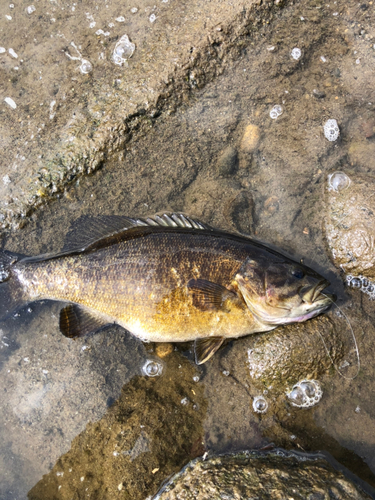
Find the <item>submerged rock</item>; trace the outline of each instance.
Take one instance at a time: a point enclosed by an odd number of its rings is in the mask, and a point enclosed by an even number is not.
[[[154,498],[154,500],[196,500],[215,499],[238,500],[246,498],[272,498],[277,499],[292,498],[296,500],[321,500],[332,498],[339,500],[363,500],[372,498],[337,471],[320,455],[299,454],[278,449],[270,452],[245,452],[215,457],[205,461],[201,458],[192,461],[179,473],[172,477]]]
[[[318,379],[328,370],[332,368],[332,362],[338,365],[344,354],[343,343],[333,324],[325,315],[302,324],[292,324],[258,336],[254,340],[252,347],[248,349],[248,367],[252,381],[266,389],[272,388],[272,393],[284,392],[287,387],[290,391],[297,381],[305,378]],[[331,359],[327,355],[326,347],[329,351]]]
[[[71,450],[60,457],[54,467],[28,493],[28,500],[41,500],[45,499],[68,500],[75,498],[94,498],[102,500],[126,499],[131,500],[144,500],[147,496],[155,493],[163,479],[178,470],[190,460],[204,453],[203,439],[204,431],[202,426],[206,413],[206,404],[204,394],[204,384],[195,382],[194,378],[198,372],[195,366],[175,351],[169,355],[164,365],[163,376],[145,373],[141,376],[137,376],[124,386],[120,397],[109,409],[101,420],[88,424],[85,430],[72,441]]]
[[[220,155],[217,161],[217,171],[219,175],[226,176],[230,176],[236,172],[238,164],[238,157],[236,149],[231,146],[229,146],[223,150]]]
[[[342,268],[346,275],[363,276],[371,279],[375,279],[375,242],[374,238],[375,232],[375,178],[367,175],[355,174],[348,172],[335,172],[328,177],[326,188],[327,212],[325,223],[325,234],[331,253],[332,259],[336,266]]]

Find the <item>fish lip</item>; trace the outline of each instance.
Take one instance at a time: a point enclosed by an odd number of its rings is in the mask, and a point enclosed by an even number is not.
[[[329,281],[325,279],[321,279],[315,286],[310,288],[302,297],[302,301],[303,300],[307,303],[313,304],[315,302],[319,299],[322,291],[330,285]]]

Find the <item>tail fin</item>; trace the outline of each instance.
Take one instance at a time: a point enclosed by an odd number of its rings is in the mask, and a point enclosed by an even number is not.
[[[11,252],[0,250],[0,319],[4,319],[18,308],[25,303],[23,291],[22,287],[17,278],[12,272],[13,265],[19,260],[20,256]]]

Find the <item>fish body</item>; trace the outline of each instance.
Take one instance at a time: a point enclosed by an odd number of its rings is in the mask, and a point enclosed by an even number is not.
[[[69,337],[82,335],[110,323],[119,324],[144,341],[165,342],[196,341],[197,362],[205,362],[226,339],[271,330],[279,324],[304,320],[323,312],[331,303],[319,292],[329,284],[320,275],[251,239],[217,230],[179,214],[151,219],[131,219],[124,217],[84,218],[70,231],[70,240],[61,253],[21,258],[10,262],[11,256],[2,264],[4,280],[8,282],[13,302],[18,304],[47,299],[67,303],[60,315],[60,330]],[[309,305],[305,300],[309,293]]]

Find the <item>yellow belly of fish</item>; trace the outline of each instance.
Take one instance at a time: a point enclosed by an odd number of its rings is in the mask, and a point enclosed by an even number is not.
[[[192,300],[184,286],[170,286],[170,282],[150,279],[122,279],[114,269],[108,266],[107,269],[90,267],[90,280],[86,276],[78,259],[70,258],[57,263],[52,263],[54,267],[52,273],[49,262],[40,264],[38,269],[33,268],[23,274],[23,284],[31,300],[49,299],[75,303],[85,307],[108,322],[117,323],[144,341],[166,342],[164,341],[181,342],[210,337],[237,338],[251,333],[271,330],[269,326],[260,324],[241,300],[223,305],[223,309],[203,310],[193,306]]]

